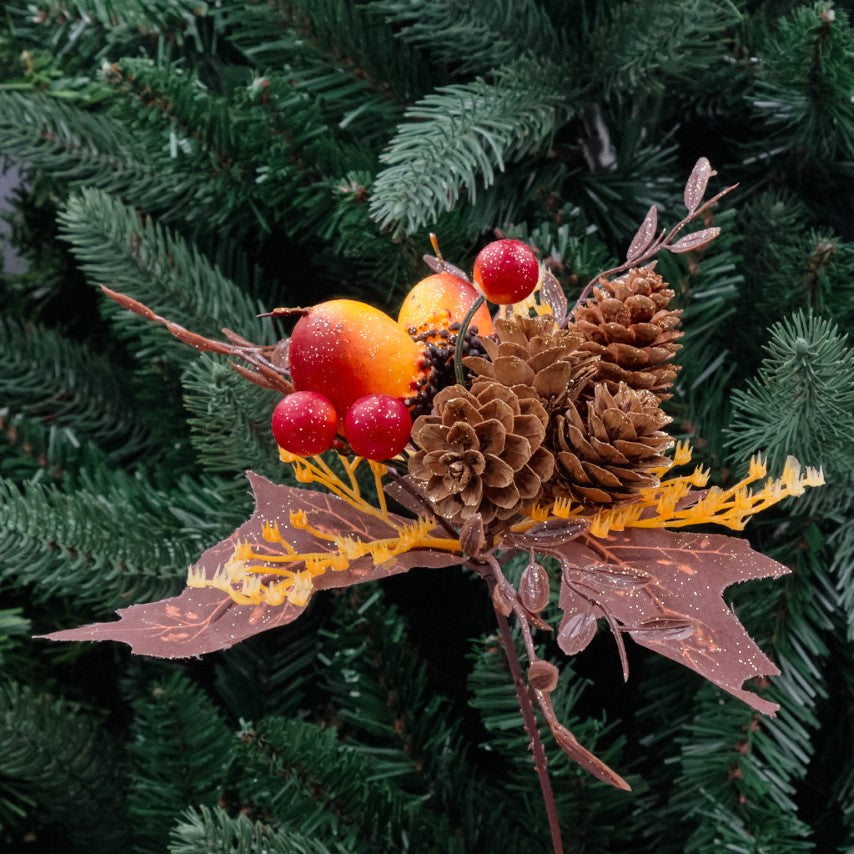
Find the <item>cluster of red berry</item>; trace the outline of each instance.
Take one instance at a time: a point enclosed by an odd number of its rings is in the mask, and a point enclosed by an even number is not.
[[[388,460],[401,452],[409,440],[413,420],[404,400],[411,397],[427,369],[423,341],[415,341],[408,331],[413,328],[418,332],[446,329],[461,322],[479,297],[478,290],[464,279],[445,271],[428,277],[417,283],[405,298],[397,321],[366,303],[343,299],[329,301],[310,308],[298,321],[291,336],[288,355],[290,374],[296,390],[282,399],[274,410],[271,427],[279,447],[298,456],[316,455],[329,449],[340,433],[355,454],[373,460]],[[533,251],[519,240],[505,239],[489,243],[477,256],[472,277],[481,295],[494,304],[512,304],[528,297],[536,287],[540,269]],[[492,321],[485,303],[476,311],[473,321],[481,335],[492,334]]]

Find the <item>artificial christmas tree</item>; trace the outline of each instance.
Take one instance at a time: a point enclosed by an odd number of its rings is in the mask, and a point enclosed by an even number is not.
[[[794,572],[733,590],[733,607],[782,674],[753,688],[781,712],[769,719],[675,664],[626,644],[632,680],[624,685],[605,630],[561,669],[551,706],[582,744],[626,775],[631,795],[599,784],[562,758],[551,728],[542,727],[559,825],[569,851],[835,850],[851,836],[852,526],[850,515],[854,384],[851,345],[850,169],[854,148],[852,33],[845,11],[830,4],[590,3],[578,10],[551,3],[342,2],[8,3],[0,43],[0,153],[27,175],[12,217],[12,241],[30,268],[0,277],[0,391],[3,686],[0,815],[5,844],[32,849],[138,850],[542,850],[551,836],[516,697],[495,633],[492,605],[478,581],[449,565],[315,597],[303,620],[201,660],[161,665],[111,645],[51,647],[29,636],[108,617],[112,609],[179,593],[188,567],[252,513],[243,470],[289,484],[268,425],[284,390],[250,384],[215,353],[201,355],[100,296],[101,283],[210,340],[224,327],[266,347],[256,357],[276,362],[276,343],[291,327],[260,315],[273,307],[352,297],[391,311],[427,271],[420,259],[434,230],[446,257],[468,270],[480,248],[498,236],[531,244],[573,306],[587,282],[631,251],[636,224],[684,203],[680,180],[704,154],[737,189],[686,230],[722,229],[709,248],[660,257],[656,272],[675,292],[665,312],[682,311],[683,338],[654,342],[620,316],[630,347],[667,349],[628,373],[661,363],[680,367],[666,401],[661,388],[607,388],[617,408],[583,381],[561,405],[567,416],[547,438],[566,472],[595,463],[572,436],[594,428],[599,411],[656,412],[646,431],[686,438],[723,489],[737,483],[757,450],[779,471],[788,453],[826,472],[827,485],[750,522],[752,544]],[[562,641],[571,648],[590,633],[591,620],[567,586]],[[593,291],[575,317],[578,333],[607,298]],[[540,619],[561,624],[557,584]],[[515,585],[531,563],[526,554],[504,572]],[[555,651],[559,639],[537,634],[538,660]],[[530,570],[525,587],[535,605],[538,572]]]

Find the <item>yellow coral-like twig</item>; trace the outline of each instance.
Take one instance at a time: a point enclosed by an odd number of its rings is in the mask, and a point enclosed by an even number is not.
[[[767,479],[759,489],[748,488],[766,476],[767,466],[760,456],[751,459],[748,475],[728,489],[713,487],[691,504],[681,500],[689,499],[694,488],[705,486],[709,473],[698,467],[691,475],[676,477],[643,491],[637,503],[599,511],[591,523],[590,534],[603,538],[611,531],[632,527],[645,528],[673,528],[704,524],[717,524],[733,530],[743,530],[749,517],[763,511],[787,497],[801,495],[807,487],[821,486],[825,482],[822,470],[808,467],[804,470],[794,457],[788,457],[780,477]]]
[[[363,457],[348,458],[338,454],[338,460],[347,477],[347,483],[333,470],[321,456],[302,457],[279,448],[280,459],[292,467],[296,480],[301,483],[317,483],[358,510],[386,522],[391,527],[395,527],[389,516],[381,479],[388,469],[385,465],[371,460],[367,461],[373,475],[380,507],[376,507],[363,497],[356,475],[356,470],[363,461]]]
[[[747,476],[727,490],[713,487],[693,500],[692,495],[707,486],[709,471],[699,466],[691,474],[669,477],[639,492],[632,502],[601,509],[592,516],[589,534],[601,538],[612,532],[634,527],[645,528],[672,528],[711,523],[742,531],[750,517],[787,497],[801,495],[805,488],[824,485],[822,470],[807,467],[804,471],[794,457],[789,457],[779,478],[767,480],[759,490],[753,490],[749,487],[766,477],[767,467],[761,457],[755,456],[751,461]],[[536,525],[549,519],[591,518],[590,508],[566,498],[557,498],[549,505],[536,505],[530,510],[526,519],[512,527],[513,533],[523,533]],[[672,467],[690,462],[692,454],[688,443],[678,442],[670,461],[654,473],[661,479]]]
[[[277,527],[268,522],[263,523],[262,536],[268,542],[276,542],[285,546],[285,551],[273,554],[255,549],[250,543],[237,542],[231,557],[209,578],[200,567],[190,567],[187,584],[192,587],[213,587],[227,593],[237,604],[248,605],[266,604],[277,605],[285,601],[304,607],[313,591],[312,579],[329,571],[339,572],[349,569],[352,561],[369,555],[375,567],[414,549],[428,549],[452,552],[460,551],[459,539],[430,536],[434,522],[427,518],[420,518],[409,524],[396,526],[396,536],[363,541],[350,536],[328,534],[310,525],[306,514],[300,511],[291,515],[292,524],[319,539],[334,545],[334,549],[327,552],[298,553],[279,536]],[[305,569],[296,569],[301,564]]]

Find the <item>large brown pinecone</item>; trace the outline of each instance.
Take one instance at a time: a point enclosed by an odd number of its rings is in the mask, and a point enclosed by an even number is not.
[[[542,496],[544,484],[554,471],[554,456],[542,446],[549,419],[544,407],[533,397],[518,394],[501,383],[490,379],[478,379],[469,391],[459,385],[449,386],[435,395],[433,414],[417,417],[410,437],[419,450],[409,459],[409,473],[423,488],[439,514],[450,521],[460,523],[479,512],[487,524],[496,519],[507,520],[521,512]]]
[[[672,438],[660,429],[671,420],[660,408],[658,395],[648,390],[635,390],[620,382],[615,393],[611,393],[605,383],[598,383],[594,386],[592,398],[584,402],[586,417],[582,417],[575,405],[570,405],[563,414],[555,417],[548,444],[557,458],[556,470],[547,490],[550,497],[569,497],[583,504],[607,504],[632,499],[642,488],[657,484],[659,478],[652,472],[669,463],[663,452],[673,444]]]
[[[469,356],[463,360],[464,365],[477,376],[492,379],[511,388],[520,396],[538,399],[549,413],[563,408],[571,401],[576,399],[595,373],[593,363],[597,361],[594,355],[580,349],[585,338],[578,332],[559,329],[553,317],[549,315],[535,318],[518,316],[495,320],[495,338],[480,338],[480,343],[488,357]]]
[[[621,382],[632,388],[652,390],[662,400],[670,397],[669,391],[678,370],[671,360],[680,346],[676,341],[683,334],[679,329],[681,311],[667,308],[674,294],[660,275],[646,268],[631,269],[624,277],[611,281],[601,280],[594,290],[594,296],[577,308],[570,330],[581,334],[584,340],[579,349],[599,357],[595,381],[606,383],[613,393]]]

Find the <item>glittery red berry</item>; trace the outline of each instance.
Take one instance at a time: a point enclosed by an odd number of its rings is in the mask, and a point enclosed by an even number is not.
[[[321,394],[310,391],[297,391],[286,396],[277,404],[272,417],[272,431],[278,445],[285,450],[300,456],[309,456],[319,454],[329,449],[336,435],[338,423],[338,416],[332,403]]]
[[[344,434],[354,452],[358,455],[371,460],[388,460],[401,452],[409,440],[412,424],[411,415],[401,400],[384,394],[369,394],[357,400],[348,411],[344,420]]]
[[[489,302],[497,304],[510,304],[521,301],[530,295],[536,286],[539,276],[539,266],[535,254],[526,244],[519,240],[511,239],[502,239],[488,244],[477,255],[474,266],[473,279]]]

